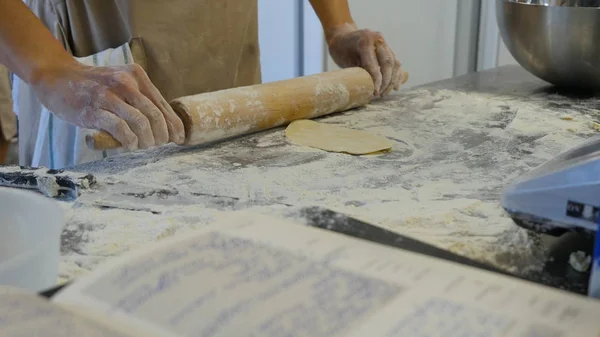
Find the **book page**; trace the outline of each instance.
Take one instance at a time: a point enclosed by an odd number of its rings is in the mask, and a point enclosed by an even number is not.
[[[211,226],[201,228],[195,235],[171,239],[107,264],[91,275],[73,284],[58,296],[57,301],[92,309],[157,334],[168,336],[350,336],[444,336],[581,337],[600,336],[600,322],[597,318],[600,302],[516,279],[377,244],[321,229],[295,224],[288,221],[241,212]]]
[[[80,316],[41,297],[10,287],[0,286],[0,336],[9,337],[42,336],[46,337],[61,336],[110,337],[135,337],[145,336],[134,331],[131,327],[121,326],[88,317]]]

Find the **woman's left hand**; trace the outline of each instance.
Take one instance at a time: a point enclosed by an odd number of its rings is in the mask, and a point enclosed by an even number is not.
[[[385,96],[392,90],[398,90],[401,85],[407,81],[407,74],[403,71],[401,63],[397,58],[395,54],[387,44],[381,33],[365,29],[357,29],[355,25],[346,24],[346,25],[327,31],[326,36],[330,54],[337,65],[343,68],[356,66],[364,68],[373,78],[375,89],[374,96]]]

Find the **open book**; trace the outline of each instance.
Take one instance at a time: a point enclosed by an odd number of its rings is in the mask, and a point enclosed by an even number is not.
[[[322,229],[310,227],[283,220],[240,212],[188,235],[171,238],[115,259],[64,289],[51,302],[36,296],[9,289],[0,290],[0,336],[124,336],[258,336],[328,336],[391,336],[424,337],[447,336],[575,337],[600,336],[600,301],[446,261],[365,241]]]

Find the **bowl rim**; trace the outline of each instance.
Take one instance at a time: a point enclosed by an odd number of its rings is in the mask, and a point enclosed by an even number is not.
[[[523,2],[528,0],[496,0],[507,3],[511,3],[535,7],[539,7],[566,8],[570,8],[585,9],[589,10],[590,9],[596,10],[600,9],[600,3],[599,6],[567,6],[547,5],[531,3]]]

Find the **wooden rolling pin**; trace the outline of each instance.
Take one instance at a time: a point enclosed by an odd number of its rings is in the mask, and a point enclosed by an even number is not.
[[[185,145],[197,145],[264,130],[284,125],[299,119],[310,119],[363,106],[370,102],[374,89],[373,81],[368,72],[361,68],[348,68],[323,73],[280,81],[217,91],[182,97],[174,100],[170,103],[175,112],[182,120],[185,130]],[[90,149],[103,150],[121,148],[121,144],[107,132],[102,131],[86,137],[86,144]]]

